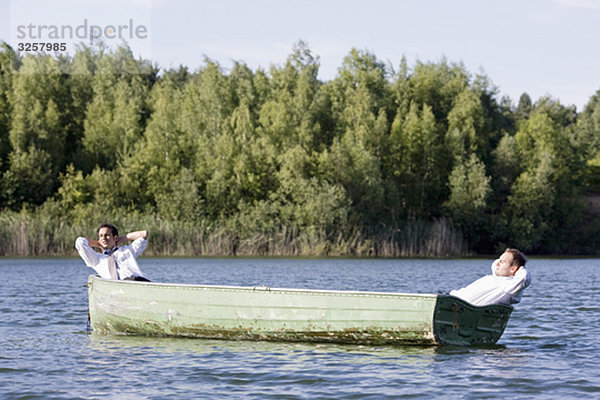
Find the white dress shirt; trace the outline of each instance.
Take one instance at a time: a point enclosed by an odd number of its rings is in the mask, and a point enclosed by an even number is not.
[[[507,305],[519,303],[521,300],[523,290],[531,284],[531,276],[525,267],[520,267],[513,276],[497,276],[495,273],[495,265],[500,260],[496,260],[492,265],[492,275],[487,275],[460,289],[451,291],[450,295],[458,297],[474,305],[479,306],[493,304],[505,304]]]
[[[113,251],[117,269],[118,276],[120,280],[132,277],[146,277],[138,266],[136,259],[145,249],[148,241],[142,238],[138,238],[129,245],[125,245],[118,248]],[[109,265],[108,264],[109,254],[105,254],[97,252],[89,246],[88,239],[79,236],[76,240],[75,246],[87,266],[92,268],[103,278],[110,279]]]

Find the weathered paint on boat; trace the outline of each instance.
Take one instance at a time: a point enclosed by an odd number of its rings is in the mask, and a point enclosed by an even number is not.
[[[98,333],[161,336],[178,336],[216,339],[320,342],[366,344],[450,344],[495,343],[503,332],[513,307],[505,306],[474,307],[452,296],[374,292],[292,289],[174,284],[108,280],[90,276],[88,286],[90,319],[93,330]]]

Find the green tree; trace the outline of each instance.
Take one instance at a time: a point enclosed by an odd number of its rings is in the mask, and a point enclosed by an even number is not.
[[[574,137],[577,148],[586,161],[586,167],[585,182],[588,188],[596,190],[600,189],[600,89],[592,96],[582,112],[578,116],[577,123],[574,132]]]
[[[583,111],[583,112],[578,115],[577,124],[575,132],[576,142],[579,149],[585,155],[586,159],[595,158],[600,152],[600,89],[590,98]]]
[[[508,227],[508,236],[506,240],[507,244],[518,248],[524,251],[534,252],[543,249],[544,239],[553,227],[552,220],[556,196],[555,186],[552,181],[554,169],[552,165],[554,161],[551,153],[544,152],[541,156],[538,165],[533,168],[522,173],[518,178],[512,188],[504,212]]]
[[[236,62],[229,76],[231,94],[235,109],[232,110],[230,122],[233,134],[243,146],[255,137],[256,126],[258,117],[259,103],[259,97],[254,86],[254,73],[244,64]]]
[[[486,236],[488,201],[491,192],[491,188],[490,184],[491,178],[487,176],[485,166],[473,152],[467,160],[458,162],[450,174],[448,182],[450,189],[450,195],[448,200],[445,205],[449,209],[450,215],[455,223],[463,232],[467,237],[471,245],[476,248],[480,246],[487,240]]]
[[[521,126],[515,137],[518,157],[523,171],[512,186],[505,212],[508,216],[509,240],[513,240],[526,250],[543,250],[552,252],[570,247],[576,240],[578,227],[581,223],[580,191],[582,174],[582,162],[570,139],[570,130],[562,126],[545,112],[536,110],[528,120],[522,122]]]
[[[146,110],[145,100],[148,95],[149,86],[144,74],[145,70],[133,57],[129,49],[121,47],[115,53],[106,53],[99,56],[97,70],[93,77],[93,100],[88,104],[84,125],[83,145],[94,161],[95,165],[100,166],[105,169],[114,169],[119,162],[131,155],[136,143],[141,139]]]
[[[514,182],[521,172],[519,156],[517,152],[517,145],[514,137],[506,133],[500,141],[492,153],[493,157],[491,168],[493,178],[492,183],[495,200],[494,204],[498,207],[502,204],[510,192],[510,189]]]
[[[195,140],[201,136],[214,137],[229,131],[230,116],[233,109],[233,104],[228,78],[221,70],[219,64],[206,58],[205,65],[190,77],[190,81],[185,87],[183,94],[183,102],[181,111],[184,131]]]
[[[86,116],[86,110],[93,97],[94,92],[92,85],[96,71],[99,58],[101,55],[100,51],[89,47],[83,46],[79,47],[72,60],[66,67],[68,70],[68,83],[70,94],[70,105],[66,111],[68,121],[65,151],[67,156],[66,164],[73,163],[75,168],[85,171],[87,173],[91,172],[94,165],[86,153],[82,142],[84,135],[84,123]]]
[[[35,206],[39,206],[49,197],[53,194],[55,184],[52,169],[47,167],[53,163],[48,152],[33,145],[25,151],[14,151],[9,155],[10,169],[6,172],[4,178],[12,186],[8,188],[12,196],[11,202],[9,204],[16,208],[23,203],[27,203]]]
[[[336,233],[345,225],[349,209],[349,202],[344,190],[340,185],[332,184],[310,176],[311,165],[311,158],[301,146],[297,145],[281,155],[281,167],[277,174],[280,185],[275,197],[279,203],[281,221],[288,226],[293,226],[311,234],[322,233],[326,235]]]
[[[529,119],[522,124],[515,137],[519,157],[522,169],[531,169],[537,167],[545,153],[550,153],[553,157],[556,170],[555,175],[558,182],[563,182],[568,185],[577,184],[581,179],[581,173],[579,167],[581,167],[581,160],[571,140],[570,130],[562,127],[544,112],[535,111]]]
[[[175,83],[178,88],[182,89],[189,81],[191,75],[187,66],[180,65],[176,70],[172,68],[165,71],[164,72],[161,77],[161,81],[167,79]]]
[[[441,127],[441,131],[445,132],[448,130],[447,121],[447,117],[454,105],[455,100],[459,94],[466,90],[469,86],[469,74],[463,65],[459,64],[449,64],[446,59],[442,59],[439,63],[426,63],[418,62],[410,75],[407,90],[410,100],[418,104],[426,104],[430,106],[437,122]]]
[[[403,120],[399,112],[393,123],[388,141],[389,145],[389,154],[385,168],[394,187],[388,191],[393,196],[389,202],[392,208],[392,214],[404,218],[414,219],[427,218],[436,214],[446,195],[445,183],[447,176],[447,155],[442,143],[431,107],[424,105],[420,108],[416,103],[412,103],[408,114]]]
[[[17,176],[13,173],[7,171],[10,166],[9,155],[11,152],[11,146],[9,134],[11,125],[12,111],[12,105],[10,100],[12,95],[12,86],[13,76],[20,66],[21,60],[9,45],[3,42],[0,45],[0,210],[7,208],[14,208],[18,206],[15,196],[15,192],[18,185]]]
[[[68,212],[78,207],[82,207],[90,201],[93,195],[94,191],[88,180],[85,179],[81,170],[75,170],[73,164],[70,164],[60,176],[60,182],[61,184],[57,192],[57,199],[64,212]]]
[[[162,217],[169,221],[196,221],[201,219],[202,213],[202,200],[198,193],[198,188],[192,171],[184,167],[179,170],[177,175],[170,177],[166,183],[166,187],[161,187],[161,190],[154,195],[155,199],[157,211]]]
[[[240,198],[240,192],[234,173],[235,158],[239,153],[240,146],[232,134],[231,117],[234,106],[229,78],[222,72],[220,66],[216,63],[207,59],[204,67],[191,76],[182,93],[181,105],[180,126],[184,146],[193,156],[190,166],[198,186],[198,192],[204,202],[204,211],[213,218],[223,215],[228,216],[234,213]]]
[[[68,88],[56,61],[52,57],[45,55],[29,55],[23,59],[23,63],[18,73],[13,74],[11,102],[12,114],[9,137],[12,150],[10,161],[10,167],[17,182],[22,201],[34,204],[41,204],[52,192],[57,182],[58,174],[64,167],[66,159],[65,155],[66,127],[68,123],[64,109],[69,104]],[[22,173],[30,166],[36,171],[42,167],[39,161],[44,159],[43,172],[39,174],[32,172],[35,177]],[[32,160],[39,155],[40,160]]]
[[[10,98],[12,94],[12,85],[13,75],[18,69],[20,65],[20,59],[10,46],[3,42],[0,46],[0,173],[8,167],[8,158],[11,148],[9,137],[9,133],[11,122],[12,107],[10,102]]]
[[[351,222],[357,227],[372,228],[386,220],[384,202],[385,187],[381,166],[382,158],[386,148],[386,141],[389,134],[389,126],[388,117],[393,115],[391,111],[392,100],[387,68],[371,53],[353,49],[345,58],[336,78],[323,89],[331,105],[332,118],[335,122],[333,143],[319,157],[319,174],[331,184],[341,184],[352,203]]]
[[[157,197],[163,198],[172,193],[171,182],[177,179],[184,168],[191,168],[194,155],[194,148],[189,137],[183,131],[180,115],[182,92],[170,78],[165,78],[151,90],[150,102],[152,106],[153,112],[143,136],[136,144],[135,150],[123,162],[122,168],[120,168],[121,180],[129,195],[130,201],[137,204],[139,209],[149,204],[154,204]]]
[[[319,176],[323,177],[331,186],[341,185],[349,198],[352,206],[349,222],[357,228],[374,226],[382,217],[384,194],[384,187],[381,174],[379,160],[369,152],[363,140],[352,131],[348,131],[340,140],[336,138],[329,149],[320,154],[318,167],[320,172]]]
[[[330,142],[331,134],[323,131],[322,120],[326,119],[328,113],[322,107],[327,103],[322,100],[320,88],[322,84],[318,79],[319,60],[313,56],[304,42],[300,42],[294,46],[293,52],[282,67],[272,67],[270,71],[271,76],[269,96],[261,107],[259,119],[261,130],[261,134],[266,136],[279,151],[284,151],[300,143],[307,151],[318,150]]]
[[[483,114],[484,122],[483,129],[486,133],[488,146],[488,153],[481,159],[486,165],[491,161],[485,156],[490,156],[489,151],[495,147],[505,132],[514,133],[516,129],[515,124],[515,120],[510,98],[504,95],[498,103],[499,90],[486,75],[478,74],[472,84],[472,89],[478,96],[483,109]]]
[[[528,119],[533,109],[533,103],[530,96],[526,93],[524,93],[520,96],[517,108],[515,112],[516,117],[517,121],[525,120]]]
[[[485,131],[485,121],[483,108],[480,100],[476,93],[468,89],[459,94],[456,98],[454,105],[448,116],[448,124],[447,141],[455,160],[461,160],[467,158],[469,154],[476,154],[481,158],[487,155],[488,149],[489,132]]]
[[[549,96],[544,96],[537,101],[534,106],[534,113],[538,114],[543,113],[550,117],[554,122],[556,124],[562,128],[569,128],[575,124],[577,117],[576,107],[574,105],[568,106],[564,106],[557,100]]]
[[[369,152],[376,157],[381,157],[383,153],[386,139],[389,132],[389,119],[392,115],[392,93],[388,79],[389,73],[385,65],[369,52],[353,49],[345,58],[336,78],[329,86],[333,115],[336,122],[336,129],[338,136],[351,132],[363,142]]]

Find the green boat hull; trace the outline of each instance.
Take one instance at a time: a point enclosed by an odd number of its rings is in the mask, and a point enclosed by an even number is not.
[[[245,287],[192,285],[108,280],[90,276],[88,286],[90,320],[94,333],[159,336],[171,336],[215,339],[320,342],[377,345],[402,344],[446,344],[463,345],[495,343],[502,334],[512,310],[511,306],[495,306],[475,307],[453,296],[442,295],[290,289],[279,289],[264,287]]]

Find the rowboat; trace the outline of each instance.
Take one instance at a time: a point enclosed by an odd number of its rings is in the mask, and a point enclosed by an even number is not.
[[[454,296],[446,295],[377,292],[199,285],[108,280],[91,275],[88,280],[89,313],[91,326],[95,334],[112,334],[187,337],[214,339],[336,343],[375,345],[468,345],[496,343],[503,333],[513,308],[505,305],[474,306]]]

